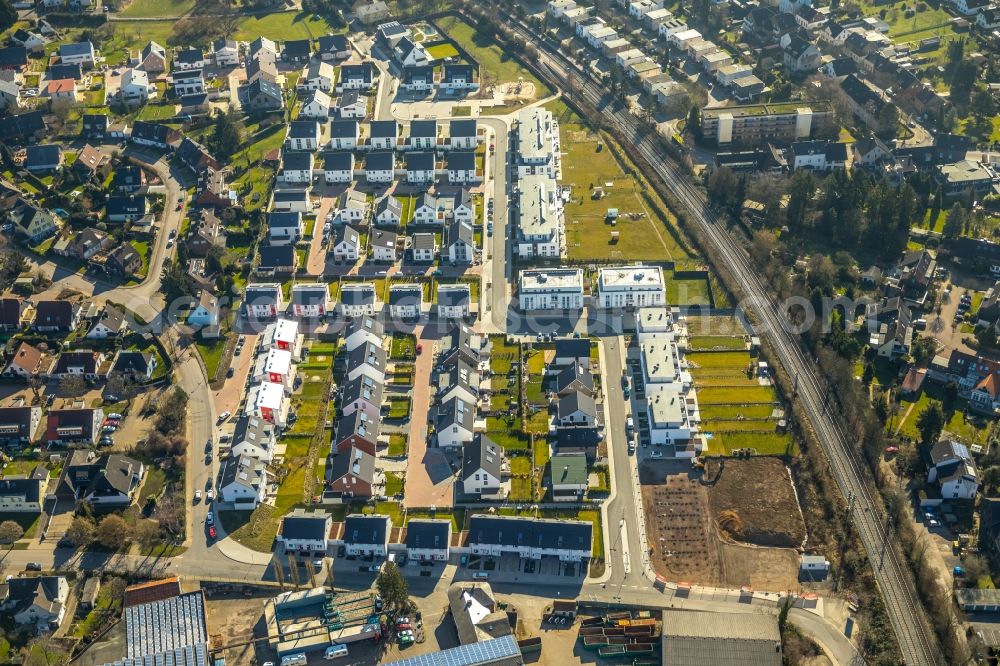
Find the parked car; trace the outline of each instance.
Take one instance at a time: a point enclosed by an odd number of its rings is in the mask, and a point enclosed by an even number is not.
[[[194,498],[194,502],[197,503],[201,501],[202,497],[202,492],[200,489],[195,491]]]
[[[206,516],[206,522],[209,526],[214,524],[214,516],[212,511],[209,511]]]
[[[28,562],[25,566],[25,570],[30,571],[34,571],[38,572],[42,571],[42,565],[37,562]]]
[[[210,526],[208,530],[209,537],[213,539],[217,538],[217,530],[215,526]]]
[[[220,414],[218,418],[218,422],[221,423],[225,422],[231,415],[230,411],[225,411]]]

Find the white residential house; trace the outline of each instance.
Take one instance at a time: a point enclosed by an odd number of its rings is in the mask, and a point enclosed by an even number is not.
[[[15,624],[21,626],[31,625],[38,634],[48,633],[58,628],[64,620],[69,596],[69,587],[67,579],[61,576],[28,576],[26,577],[10,577],[5,586],[5,595],[0,601],[0,607]]]
[[[360,135],[360,125],[357,120],[349,119],[334,120],[330,124],[330,131],[329,148],[336,150],[353,150],[357,148]]]
[[[353,263],[359,259],[361,251],[361,237],[359,232],[348,224],[345,224],[336,228],[334,239],[333,252],[335,261],[339,263],[344,262]]]
[[[475,405],[456,397],[442,403],[439,407],[436,419],[436,434],[438,446],[449,448],[456,448],[464,446],[473,440],[475,424]]]
[[[335,68],[329,63],[321,61],[317,62],[314,61],[305,67],[296,87],[299,92],[314,91],[314,90],[329,91],[333,90],[335,79]]]
[[[395,171],[395,154],[391,151],[382,151],[366,153],[364,165],[365,178],[368,183],[379,184],[393,183]]]
[[[335,104],[336,114],[339,119],[346,120],[351,119],[362,120],[367,116],[368,98],[359,94],[357,91],[345,91],[340,96]]]
[[[471,313],[471,291],[469,285],[465,284],[438,284],[437,312],[440,319],[463,319],[469,317]]]
[[[479,498],[494,498],[502,495],[503,483],[503,468],[504,462],[503,449],[484,434],[477,434],[474,440],[464,448],[461,476],[462,480],[462,490],[464,494]]]
[[[429,151],[427,152],[406,152],[405,159],[406,178],[408,183],[420,185],[430,183],[434,181],[436,173],[435,154]]]
[[[390,316],[396,319],[414,319],[420,315],[423,307],[423,287],[419,284],[397,284],[390,287],[388,301]]]
[[[372,150],[384,150],[388,151],[396,149],[399,136],[399,124],[394,120],[380,120],[369,123],[369,145]]]
[[[235,508],[243,510],[254,509],[266,498],[267,476],[265,464],[260,460],[244,455],[230,457],[223,468],[218,484],[219,492],[219,499],[224,502],[233,504]]]
[[[147,73],[143,70],[130,68],[123,72],[120,81],[120,94],[122,101],[126,104],[140,104],[145,103],[150,99],[155,98],[157,94],[157,90],[156,86],[150,83]]]
[[[284,516],[276,536],[285,553],[310,553],[316,556],[325,556],[331,544],[331,533],[333,522],[331,514],[327,512],[315,509],[311,511],[299,508]]]
[[[235,428],[231,439],[230,456],[235,457],[245,456],[270,463],[274,455],[277,435],[273,424],[260,418],[252,416],[241,416],[236,422]]]
[[[329,94],[321,90],[315,90],[305,95],[299,113],[299,119],[313,119],[325,121],[329,118],[332,101]]]
[[[448,153],[446,158],[447,162],[446,166],[449,183],[454,185],[458,184],[462,185],[478,183],[482,179],[481,175],[477,173],[476,154],[470,151],[461,151],[453,150]]]
[[[355,159],[353,152],[341,151],[334,152],[332,151],[324,154],[323,158],[324,162],[324,182],[328,184],[334,184],[351,183],[354,178]]]
[[[212,45],[212,56],[217,67],[230,67],[239,65],[240,61],[240,43],[235,40],[221,38],[214,41]]]
[[[942,500],[975,500],[980,483],[976,464],[967,446],[954,440],[946,439],[940,441],[932,447],[930,455],[932,465],[928,471],[928,482],[936,484],[940,489]]]
[[[451,520],[429,519],[414,519],[407,522],[405,543],[408,558],[413,561],[434,561],[447,562],[449,558],[452,529]]]
[[[432,233],[416,233],[412,235],[410,246],[414,263],[432,263],[437,253],[437,244],[435,235]]]
[[[268,224],[269,240],[272,245],[280,245],[298,242],[304,235],[305,228],[302,214],[298,212],[291,212],[273,211],[268,214]]]
[[[368,210],[369,208],[366,195],[353,189],[347,189],[341,196],[334,220],[335,224],[366,224],[368,221]]]
[[[347,554],[351,556],[364,556],[385,557],[388,552],[388,546],[391,529],[391,520],[389,516],[381,515],[368,515],[352,514],[345,517],[344,524],[343,538]]]
[[[326,316],[332,309],[328,285],[324,283],[299,283],[293,285],[291,292],[292,313],[295,318],[321,318]]]
[[[370,234],[370,243],[372,250],[372,261],[382,263],[395,263],[399,258],[399,253],[397,248],[398,240],[398,235],[394,232],[383,229],[374,229]]]
[[[446,229],[445,246],[449,261],[453,264],[471,264],[475,256],[474,234],[471,225],[458,221],[453,221]]]
[[[558,310],[569,311],[581,311],[584,301],[583,269],[559,268],[552,269],[524,270],[520,273],[518,296],[520,309],[524,311]]]
[[[198,69],[174,71],[171,76],[175,93],[178,97],[195,94],[200,94],[205,92],[205,82],[202,70]]]
[[[320,123],[315,120],[294,120],[289,125],[287,133],[286,142],[289,148],[293,150],[315,151],[319,148],[321,135],[322,135]]]
[[[278,181],[285,184],[302,185],[311,185],[314,166],[314,156],[312,152],[300,151],[284,151],[282,155],[282,167],[278,175]]]

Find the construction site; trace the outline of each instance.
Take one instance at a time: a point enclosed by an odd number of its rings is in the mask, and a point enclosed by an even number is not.
[[[799,552],[793,547],[769,547],[775,544],[802,544],[805,530],[788,473],[778,458],[762,458],[728,459],[720,476],[719,466],[707,461],[704,469],[687,469],[670,462],[647,461],[639,468],[644,510],[647,520],[652,563],[656,573],[673,582],[728,587],[746,587],[774,591],[792,589],[798,586]],[[739,537],[762,537],[759,545]]]
[[[320,651],[333,644],[347,644],[368,639],[376,641],[382,636],[377,596],[368,592],[352,593],[329,592],[323,586],[306,590],[286,592],[264,602],[264,614],[269,646],[280,656],[297,653]]]

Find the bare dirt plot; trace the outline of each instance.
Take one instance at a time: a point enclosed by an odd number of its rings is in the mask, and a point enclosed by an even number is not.
[[[238,666],[252,666],[258,663],[258,656],[255,648],[259,648],[267,652],[266,629],[263,624],[263,598],[224,598],[209,600],[206,604],[206,618],[210,633],[214,636],[218,636],[222,645],[229,646],[224,652],[226,663]],[[266,640],[259,640],[255,645],[253,638]]]
[[[751,546],[732,542],[721,537],[711,506],[714,489],[702,480],[702,472],[695,470],[684,470],[672,463],[646,461],[640,469],[644,510],[647,517],[647,530],[654,569],[671,581],[713,586],[740,587],[748,585],[761,590],[780,591],[797,588],[798,554],[794,549]],[[741,505],[729,500],[728,506],[734,505],[749,517],[755,514],[742,505],[754,506],[761,498],[762,489],[747,483],[743,495],[732,495],[742,500]],[[787,510],[792,510],[798,515],[797,506]],[[788,477],[782,468],[786,482]],[[728,468],[733,461],[727,461]]]
[[[735,540],[756,545],[795,548],[802,544],[807,534],[789,473],[780,459],[767,457],[745,459],[707,460],[705,477],[709,482],[709,505],[713,519],[721,531]]]
[[[678,473],[670,468],[668,463],[647,463],[640,468],[644,509],[648,521],[647,528],[654,569],[669,580],[713,585],[722,583],[719,559],[718,542],[712,522],[708,518],[708,501],[707,490],[699,481],[698,475]]]

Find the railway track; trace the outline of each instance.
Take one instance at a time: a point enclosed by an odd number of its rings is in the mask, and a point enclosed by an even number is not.
[[[796,334],[789,330],[789,322],[745,250],[719,223],[719,218],[710,208],[704,194],[678,166],[660,144],[660,139],[651,137],[634,116],[612,99],[589,74],[525,26],[511,22],[513,30],[539,49],[537,65],[543,74],[547,70],[558,84],[574,79],[574,89],[562,90],[564,94],[601,114],[609,125],[628,139],[636,153],[659,177],[688,211],[690,220],[713,245],[744,289],[749,301],[745,306],[760,316],[764,335],[770,337],[780,361],[788,373],[798,379],[798,395],[831,465],[834,476],[844,496],[852,499],[852,519],[872,567],[903,658],[906,664],[929,665],[942,663],[941,655],[930,635],[921,605],[907,567],[888,541],[891,537],[883,502],[875,490],[870,470],[858,462],[858,453],[851,444],[857,439],[846,431],[837,416],[828,410],[824,380]]]

